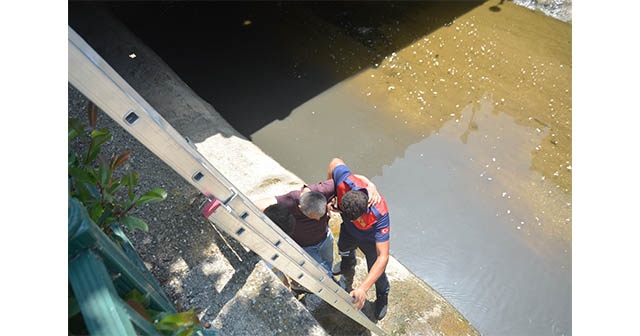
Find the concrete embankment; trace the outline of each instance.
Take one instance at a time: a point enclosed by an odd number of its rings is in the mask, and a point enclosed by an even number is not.
[[[132,159],[124,168],[139,171],[141,188],[164,187],[169,194],[167,201],[138,209],[136,214],[149,222],[149,232],[130,234],[143,259],[168,295],[182,311],[196,307],[201,309],[200,315],[203,326],[216,328],[226,335],[320,335],[327,334],[338,335],[369,334],[364,329],[317,298],[309,297],[304,300],[306,307],[290,293],[254,254],[248,252],[236,242],[210,225],[198,212],[204,198],[190,185],[106,116],[101,114],[98,126],[110,128],[115,139],[104,147],[105,154],[132,148]],[[190,138],[202,154],[243,193],[251,198],[280,194],[301,186],[303,181],[280,165],[232,128],[209,103],[199,97],[156,55],[122,25],[95,5],[70,9],[69,21],[71,26],[152,106],[181,134]],[[419,279],[392,257],[387,270],[391,285],[388,316],[378,323],[387,333],[403,335],[479,335],[457,310],[423,281]],[[77,90],[69,87],[69,115],[85,120],[84,113],[87,101]],[[373,288],[369,291],[369,302],[363,311],[372,316],[374,293]],[[365,275],[365,263],[360,254],[356,282]]]

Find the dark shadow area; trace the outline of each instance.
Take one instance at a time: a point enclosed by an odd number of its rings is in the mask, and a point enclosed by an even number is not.
[[[74,24],[80,12],[105,3],[117,18],[154,51],[199,95],[211,104],[235,129],[248,138],[256,131],[273,121],[286,118],[292,110],[336,84],[366,68],[377,66],[385,57],[452,21],[483,2],[479,1],[465,2],[452,1],[448,2],[199,2],[113,2],[101,3],[69,2],[69,24],[82,35],[83,26]]]
[[[373,335],[372,332],[361,325],[329,304],[323,301],[316,296],[308,294],[303,297],[301,302],[307,306],[310,304],[306,301],[320,301],[315,308],[308,310],[318,322],[330,335],[337,336],[362,336]],[[367,300],[361,311],[367,318],[375,323],[378,323],[374,316],[375,302]]]
[[[503,5],[505,1],[505,0],[499,0],[499,3],[496,5],[489,7],[489,10],[493,12],[500,12],[502,9],[501,10],[500,5]],[[514,0],[506,0],[512,2]]]

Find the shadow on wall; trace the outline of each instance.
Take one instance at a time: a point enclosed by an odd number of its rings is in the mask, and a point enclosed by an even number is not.
[[[462,2],[455,1],[447,6],[430,2],[378,2],[336,3],[321,2],[299,3],[254,2],[146,3],[112,2],[106,4],[113,14],[158,55],[201,97],[213,106],[235,129],[248,138],[255,132],[275,120],[283,120],[296,108],[334,85],[366,68],[375,67],[385,57],[450,22],[482,3],[482,1]],[[69,23],[91,45],[93,39],[102,39],[96,22],[87,17],[93,8],[103,4],[70,2],[69,7]],[[189,134],[193,139],[204,139],[213,134]],[[429,13],[417,19],[416,12]]]

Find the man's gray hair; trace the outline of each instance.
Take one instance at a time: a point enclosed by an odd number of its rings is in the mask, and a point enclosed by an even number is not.
[[[303,194],[302,195],[299,202],[302,213],[306,215],[315,215],[324,216],[327,210],[326,206],[327,204],[327,200],[325,196],[321,193],[316,191],[310,191]]]

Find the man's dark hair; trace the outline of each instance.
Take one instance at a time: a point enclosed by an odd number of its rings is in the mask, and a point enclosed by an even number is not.
[[[288,235],[294,232],[295,225],[295,219],[293,215],[289,211],[286,206],[279,204],[274,204],[267,207],[264,211],[265,214]]]
[[[343,217],[348,220],[354,220],[358,218],[364,214],[367,209],[368,197],[366,193],[362,191],[358,190],[350,190],[342,197],[341,202],[341,209]]]

